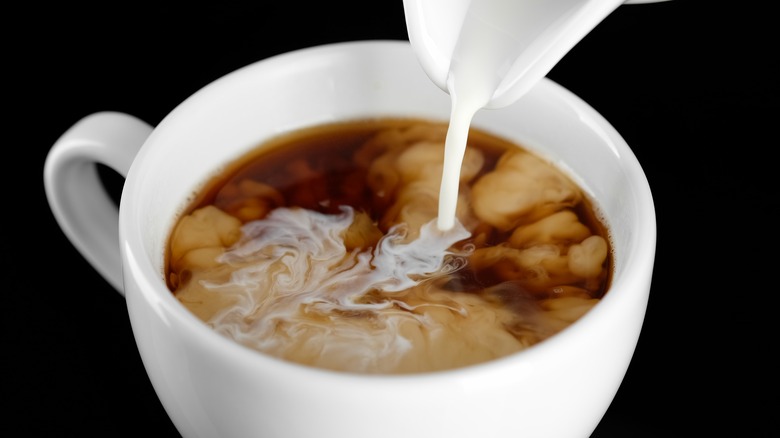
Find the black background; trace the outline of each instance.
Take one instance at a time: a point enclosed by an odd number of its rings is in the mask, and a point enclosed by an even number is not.
[[[672,0],[664,3],[621,6],[574,48],[548,76],[587,101],[617,128],[634,150],[647,175],[655,197],[658,227],[657,257],[649,306],[639,345],[620,390],[593,437],[772,436],[779,407],[777,390],[778,242],[777,166],[778,66],[777,38],[768,4],[763,11],[754,2]],[[81,258],[59,229],[47,207],[41,174],[46,154],[59,135],[81,117],[103,109],[127,112],[155,125],[184,98],[231,70],[282,52],[332,42],[367,39],[407,39],[402,4],[399,0],[378,2],[201,2],[182,5],[105,2],[100,6],[46,5],[34,1],[4,16],[4,131],[12,136],[3,143],[3,263],[6,281],[2,291],[2,399],[0,433],[4,436],[93,436],[154,434],[161,437],[179,436],[157,399],[145,373],[132,336],[124,300]],[[109,186],[122,183],[109,173]]]

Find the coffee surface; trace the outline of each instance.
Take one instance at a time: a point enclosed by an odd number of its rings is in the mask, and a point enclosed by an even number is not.
[[[526,149],[472,127],[460,172],[455,227],[442,231],[436,224],[447,125],[419,120],[379,119],[327,125],[284,135],[246,156],[209,182],[182,216],[169,238],[165,280],[179,301],[213,329],[247,347],[297,363],[340,371],[395,374],[444,370],[480,363],[521,351],[561,331],[593,307],[608,290],[612,265],[608,234],[591,201],[566,174]]]

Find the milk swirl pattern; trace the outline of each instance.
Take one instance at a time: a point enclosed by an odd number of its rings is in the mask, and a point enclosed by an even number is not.
[[[291,135],[242,162],[238,169],[217,179],[181,219],[170,240],[168,283],[178,299],[213,329],[247,347],[291,361],[339,371],[396,374],[450,369],[488,361],[528,348],[564,329],[598,302],[608,288],[611,264],[608,235],[594,206],[564,173],[518,146],[478,131],[473,133],[462,165],[455,226],[445,231],[436,226],[438,189],[442,174],[445,125],[417,120],[374,120],[326,126]]]

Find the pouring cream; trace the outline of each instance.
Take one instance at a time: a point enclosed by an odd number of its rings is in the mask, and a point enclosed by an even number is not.
[[[471,121],[476,112],[483,108],[500,108],[515,102],[551,70],[560,59],[588,33],[621,4],[625,0],[404,0],[403,4],[410,42],[425,72],[435,84],[450,95],[452,104],[449,126],[445,144],[444,165],[439,197],[438,228],[448,231],[454,224],[461,167]],[[658,0],[629,0],[624,3],[646,3]]]

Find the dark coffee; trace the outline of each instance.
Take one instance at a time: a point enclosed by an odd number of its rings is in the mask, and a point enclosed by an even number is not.
[[[612,261],[607,230],[591,201],[567,175],[526,149],[472,127],[462,169],[456,227],[445,232],[436,228],[437,202],[441,180],[446,124],[414,120],[381,119],[326,125],[285,135],[250,153],[209,182],[177,224],[169,241],[165,279],[178,300],[215,330],[245,346],[288,360],[327,369],[368,373],[409,373],[450,369],[483,362],[523,350],[563,330],[600,300],[609,287]]]

